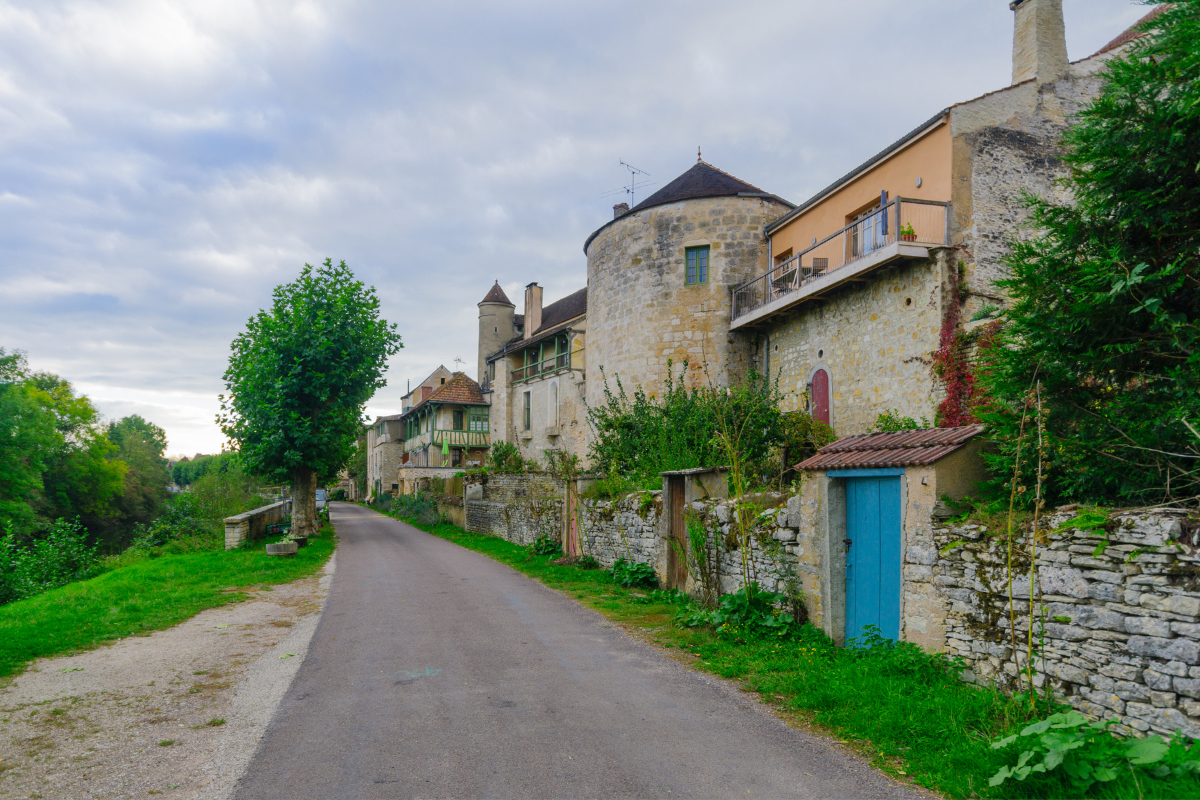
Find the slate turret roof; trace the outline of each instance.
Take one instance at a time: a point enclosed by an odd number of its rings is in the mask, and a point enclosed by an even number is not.
[[[500,286],[497,280],[494,286],[488,292],[479,304],[488,303],[499,303],[515,307],[506,294]]]

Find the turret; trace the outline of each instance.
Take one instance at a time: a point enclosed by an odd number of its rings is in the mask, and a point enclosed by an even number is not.
[[[497,281],[478,305],[479,310],[478,366],[477,375],[478,383],[485,386],[490,384],[487,373],[487,357],[498,350],[516,335],[515,308]]]

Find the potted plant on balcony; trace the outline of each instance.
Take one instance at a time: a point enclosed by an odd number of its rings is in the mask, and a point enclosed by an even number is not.
[[[914,242],[918,239],[916,233],[911,223],[905,223],[900,230],[900,237],[901,241],[910,242]]]

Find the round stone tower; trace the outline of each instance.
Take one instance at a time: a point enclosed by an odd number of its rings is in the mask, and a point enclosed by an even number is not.
[[[588,406],[596,406],[603,402],[605,378],[614,390],[618,376],[627,391],[639,385],[651,394],[661,394],[670,359],[677,375],[684,360],[689,363],[688,385],[727,385],[748,371],[754,334],[731,331],[731,289],[768,269],[768,243],[763,228],[795,206],[700,160],[693,167],[631,209],[616,208],[615,218],[592,234],[584,244],[588,273]]]
[[[479,312],[478,360],[477,381],[481,386],[491,384],[488,379],[486,358],[500,349],[516,335],[515,317],[515,307],[496,280],[495,284],[478,304]]]

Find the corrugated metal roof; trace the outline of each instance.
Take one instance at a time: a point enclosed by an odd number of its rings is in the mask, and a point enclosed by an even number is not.
[[[815,455],[797,465],[796,469],[813,470],[889,467],[931,464],[959,449],[984,430],[982,424],[955,428],[921,429],[888,433],[859,435],[845,438],[823,448]]]

